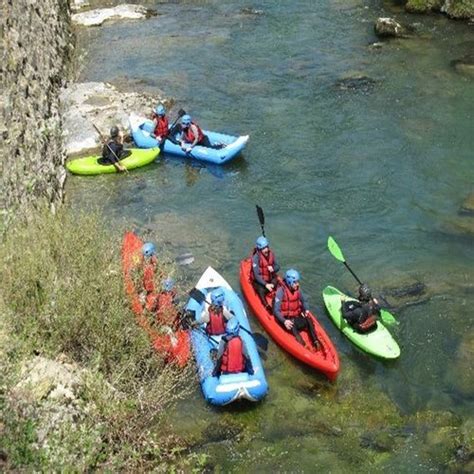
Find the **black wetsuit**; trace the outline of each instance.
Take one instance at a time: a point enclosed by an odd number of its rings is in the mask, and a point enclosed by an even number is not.
[[[124,150],[122,144],[114,140],[110,140],[107,145],[104,145],[102,151],[102,157],[98,159],[98,163],[105,165],[113,164],[117,162],[117,158],[121,160],[127,157],[131,154],[131,150]]]

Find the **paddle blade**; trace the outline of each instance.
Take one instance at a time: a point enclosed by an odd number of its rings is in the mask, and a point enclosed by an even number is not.
[[[263,210],[260,206],[256,205],[256,208],[259,221],[262,227],[263,225],[264,227],[265,219]]]
[[[386,310],[382,309],[380,311],[380,315],[382,322],[388,325],[396,325],[400,324],[398,322],[392,314]]]
[[[197,302],[201,304],[202,303],[206,301],[206,296],[201,291],[196,288],[194,288],[188,292],[189,296]]]
[[[345,259],[340,248],[334,239],[330,236],[329,235],[327,245],[329,250],[334,257],[338,260],[344,263],[345,263]]]
[[[179,109],[178,112],[178,117],[180,118],[186,114],[186,111],[183,109]]]
[[[258,348],[264,351],[267,351],[268,347],[268,340],[266,337],[259,333],[252,333],[252,336]]]

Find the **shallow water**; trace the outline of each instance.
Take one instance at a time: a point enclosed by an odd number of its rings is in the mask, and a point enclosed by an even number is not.
[[[227,469],[259,471],[284,470],[311,472],[316,467],[334,471],[368,468],[423,472],[438,468],[454,456],[451,452],[439,459],[426,447],[430,442],[414,420],[417,414],[431,410],[456,413],[463,424],[472,414],[472,368],[462,374],[470,380],[470,392],[460,391],[450,372],[462,340],[473,341],[474,218],[458,216],[458,209],[473,187],[473,116],[474,90],[472,78],[456,73],[449,63],[473,50],[472,26],[437,16],[410,16],[397,12],[397,19],[416,25],[417,37],[383,43],[382,49],[372,49],[374,19],[394,13],[379,6],[379,2],[345,1],[324,2],[275,0],[252,3],[263,15],[242,14],[239,1],[213,1],[157,3],[160,16],[145,21],[111,24],[81,32],[80,41],[89,51],[81,79],[136,84],[172,96],[206,128],[252,136],[243,156],[223,168],[167,157],[127,176],[71,177],[68,181],[68,198],[77,209],[99,204],[112,223],[124,221],[155,239],[173,256],[190,251],[195,258],[191,265],[181,267],[179,276],[189,287],[209,264],[217,268],[234,287],[238,288],[238,263],[249,251],[260,230],[255,211],[256,202],[265,209],[267,233],[283,267],[294,266],[303,274],[303,287],[340,352],[342,369],[339,381],[334,386],[286,356],[272,343],[266,363],[271,393],[259,406],[217,411],[205,405],[198,390],[176,413],[175,429],[189,437],[197,436],[208,422],[208,415],[217,413],[217,423],[239,424],[240,434],[220,443],[210,443],[195,449],[211,454],[212,465]],[[353,292],[357,285],[348,272],[326,250],[327,235],[334,235],[355,272],[376,288],[390,289],[421,281],[427,289],[419,304],[400,307],[400,326],[392,330],[403,351],[400,360],[386,364],[361,353],[339,334],[324,313],[321,290],[328,283]],[[389,424],[405,427],[402,434],[389,433],[396,449],[361,449],[363,435]],[[340,418],[333,412],[359,400],[364,390],[387,419],[354,414]],[[359,90],[341,90],[335,83],[356,73],[374,79]],[[334,424],[344,435],[328,434]]]

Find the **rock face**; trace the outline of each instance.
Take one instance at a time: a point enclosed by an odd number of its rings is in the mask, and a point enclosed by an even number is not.
[[[78,13],[72,15],[72,21],[77,24],[85,26],[99,26],[107,20],[116,19],[139,19],[146,18],[154,13],[140,5],[128,4],[122,4],[112,8],[108,8],[91,10],[86,12]]]
[[[405,30],[400,23],[391,18],[386,17],[382,17],[377,19],[374,28],[376,35],[382,38],[397,37],[402,37],[406,34]]]
[[[129,115],[133,112],[141,115],[148,114],[157,103],[163,103],[166,107],[172,103],[157,96],[153,97],[137,93],[121,93],[113,85],[97,82],[73,84],[62,90],[61,97],[64,120],[64,136],[66,151],[69,156],[97,148],[101,143],[101,139],[94,127],[97,126],[103,135],[107,136],[111,127],[117,125],[127,129]]]
[[[6,215],[12,215],[15,208],[47,201],[53,207],[62,200],[65,175],[63,164],[65,159],[61,133],[61,119],[59,111],[59,91],[62,83],[67,74],[67,66],[73,46],[69,20],[69,2],[65,0],[43,0],[37,3],[26,0],[4,1],[2,10],[4,48],[2,61],[3,71],[4,106],[2,110],[2,122],[6,124],[2,134],[5,141],[1,155],[2,195],[3,205],[8,211]]]

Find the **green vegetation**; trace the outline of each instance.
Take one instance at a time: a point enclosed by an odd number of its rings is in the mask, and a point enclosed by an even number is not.
[[[175,466],[200,467],[204,460],[191,455],[181,456],[182,449],[165,424],[167,410],[186,394],[192,384],[191,368],[181,370],[164,364],[153,350],[147,336],[136,324],[123,291],[120,253],[121,233],[112,234],[104,229],[98,215],[73,215],[65,209],[55,216],[48,212],[38,212],[26,222],[13,225],[4,236],[0,249],[0,260],[3,264],[0,286],[0,368],[3,377],[0,388],[0,456],[0,466],[8,470],[88,470],[98,468],[128,470],[171,469]],[[34,379],[39,372],[43,378]]]

